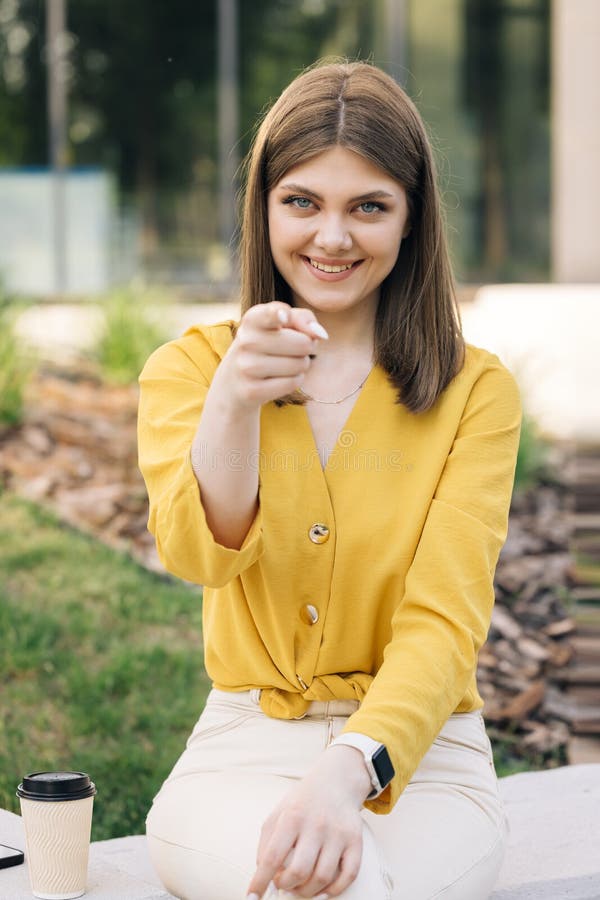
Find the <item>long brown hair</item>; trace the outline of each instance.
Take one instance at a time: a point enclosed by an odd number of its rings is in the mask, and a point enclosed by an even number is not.
[[[384,367],[393,385],[398,389],[397,400],[413,412],[428,411],[464,363],[464,342],[449,258],[432,151],[422,119],[411,100],[393,79],[371,64],[355,62],[319,64],[300,75],[287,87],[262,120],[246,162],[246,184],[241,232],[241,314],[254,304],[280,299],[293,305],[290,289],[277,270],[271,257],[268,228],[267,194],[289,170],[337,144],[361,155],[400,183],[407,193],[411,232],[403,239],[394,268],[382,284],[375,324],[374,361]],[[291,394],[277,400],[277,404],[303,402],[301,395]]]

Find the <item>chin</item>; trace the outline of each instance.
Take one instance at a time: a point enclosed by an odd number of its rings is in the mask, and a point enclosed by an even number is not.
[[[336,312],[349,309],[361,303],[363,298],[345,295],[346,296],[334,296],[313,292],[309,298],[305,291],[293,291],[293,295],[297,298],[296,305],[305,305],[322,312]]]
[[[308,307],[316,312],[328,314],[331,313],[343,312],[352,308],[356,304],[345,301],[322,300],[313,297],[310,301],[308,300],[302,299],[298,305]]]

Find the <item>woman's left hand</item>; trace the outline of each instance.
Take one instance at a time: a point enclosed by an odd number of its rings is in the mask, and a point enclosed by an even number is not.
[[[371,783],[361,752],[352,747],[337,745],[327,749],[308,773],[281,801],[266,820],[262,828],[257,855],[257,868],[248,888],[248,900],[261,898],[271,882],[279,889],[291,892],[300,897],[311,898],[324,893],[331,897],[338,896],[353,882],[359,871],[362,852],[362,820],[360,810],[371,789]]]

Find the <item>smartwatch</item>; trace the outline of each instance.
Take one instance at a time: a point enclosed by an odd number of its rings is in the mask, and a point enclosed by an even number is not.
[[[362,753],[367,769],[371,778],[372,790],[366,799],[372,799],[378,796],[393,779],[395,771],[388,752],[385,745],[361,733],[347,732],[334,739],[329,746],[344,745],[353,747]]]

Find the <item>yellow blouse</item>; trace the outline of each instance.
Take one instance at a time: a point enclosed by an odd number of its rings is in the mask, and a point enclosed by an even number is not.
[[[233,319],[211,326],[195,326],[151,355],[140,376],[139,463],[150,498],[149,527],[166,570],[183,579],[203,585],[203,623],[206,669],[216,689],[241,691],[260,687],[262,711],[271,716],[289,719],[301,715],[311,700],[358,699],[362,705],[348,720],[344,731],[360,732],[386,744],[397,775],[380,796],[364,804],[376,813],[389,813],[450,713],[471,711],[483,705],[476,683],[477,654],[487,635],[494,598],[493,575],[506,536],[520,430],[521,408],[517,383],[496,355],[467,343],[466,364],[427,413],[415,414],[395,402],[396,391],[379,365],[371,370],[323,470],[305,407],[267,402],[260,409],[260,451],[250,462],[230,453],[226,464],[259,466],[259,509],[239,551],[218,544],[207,525],[189,454],[211,378],[231,343]]]

